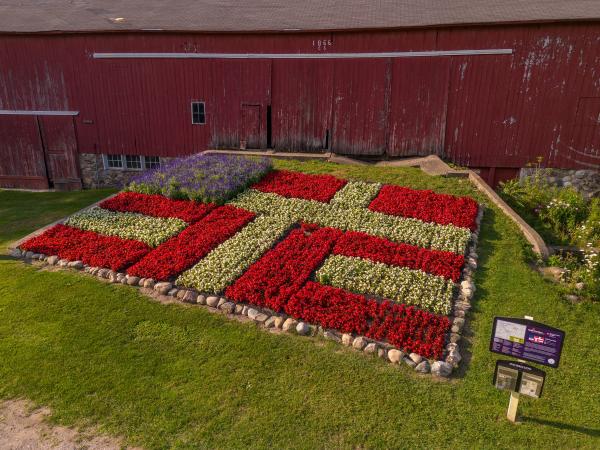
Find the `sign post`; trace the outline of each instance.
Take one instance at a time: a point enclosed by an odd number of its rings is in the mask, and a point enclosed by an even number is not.
[[[523,319],[500,317],[494,319],[493,330],[490,345],[490,351],[519,358],[517,362],[502,360],[497,360],[493,383],[497,389],[510,390],[510,398],[507,413],[507,417],[510,422],[516,423],[520,394],[536,398],[541,396],[545,378],[545,372],[534,367],[524,364],[526,360],[556,368],[559,364],[565,332],[533,321],[532,317],[527,316]]]
[[[511,391],[510,396],[509,404],[507,412],[507,417],[510,422],[515,423],[516,421],[518,407],[519,399],[519,393],[517,392]]]

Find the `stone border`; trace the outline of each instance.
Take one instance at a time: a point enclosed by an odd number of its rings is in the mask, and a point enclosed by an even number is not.
[[[198,305],[222,311],[226,314],[245,316],[267,329],[274,328],[304,336],[317,336],[337,342],[368,354],[375,354],[393,364],[399,364],[403,362],[417,372],[423,374],[430,373],[439,377],[449,377],[453,369],[458,367],[462,358],[460,353],[459,344],[467,313],[471,306],[470,302],[475,290],[472,275],[477,266],[477,255],[476,250],[484,206],[480,204],[476,221],[477,229],[472,233],[466,255],[458,294],[455,298],[451,314],[447,316],[451,322],[451,330],[446,336],[445,359],[436,361],[427,359],[416,353],[408,354],[390,344],[375,340],[359,335],[345,334],[301,321],[265,308],[261,308],[245,303],[236,303],[223,296],[203,293],[168,282],[156,282],[152,279],[141,278],[99,267],[92,267],[80,261],[69,261],[54,255],[37,254],[30,251],[24,252],[17,247],[25,240],[35,236],[57,223],[62,223],[62,219],[31,234],[15,243],[10,256],[27,260],[42,261],[49,265],[80,270],[111,282],[151,289],[162,295],[167,295],[186,303]],[[98,202],[85,209],[95,206]]]

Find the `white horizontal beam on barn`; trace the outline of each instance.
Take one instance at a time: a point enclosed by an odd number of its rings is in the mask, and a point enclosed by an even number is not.
[[[55,110],[57,111],[47,110],[0,110],[0,115],[20,115],[43,116],[75,116],[79,114],[79,111],[63,111]]]
[[[509,55],[513,53],[513,49],[470,49],[465,50],[447,50],[425,51],[387,52],[361,53],[132,53],[93,53],[93,59],[111,59],[115,58],[122,59],[353,59],[376,58],[401,58],[424,57],[463,56],[490,55]]]

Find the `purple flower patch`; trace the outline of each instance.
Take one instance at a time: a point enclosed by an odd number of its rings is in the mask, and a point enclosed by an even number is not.
[[[172,160],[159,168],[147,171],[132,180],[126,190],[149,194],[159,194],[176,199],[188,199],[206,203],[216,203],[221,204],[243,190],[249,185],[255,183],[272,168],[270,159],[262,157],[248,157],[235,155],[213,154],[197,154]]]

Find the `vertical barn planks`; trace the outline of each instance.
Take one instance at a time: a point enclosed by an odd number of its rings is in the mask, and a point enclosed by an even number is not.
[[[333,124],[332,151],[343,154],[375,156],[380,156],[384,154],[386,149],[386,133],[388,114],[388,106],[390,61],[386,59],[361,60],[343,59],[334,62]]]
[[[388,128],[389,135],[387,151],[388,156],[406,156],[436,154],[441,156],[444,152],[444,143],[449,81],[450,57],[398,59],[393,61],[391,92],[391,110]]]
[[[44,154],[36,116],[16,116],[0,115],[0,187],[44,189],[49,188]]]
[[[272,76],[272,120],[273,146],[278,149],[283,149],[293,151],[316,151],[326,148],[329,144],[331,132],[331,116],[333,96],[333,60],[320,61],[312,60],[274,60]]]
[[[138,154],[168,156],[187,154],[212,147],[237,148],[243,138],[251,147],[298,151],[318,151],[328,148],[337,153],[369,157],[399,157],[435,153],[462,165],[479,168],[494,177],[505,177],[541,156],[544,165],[568,168],[599,168],[600,160],[600,23],[583,22],[436,28],[413,30],[378,30],[302,33],[208,34],[180,33],[103,33],[4,35],[0,41],[0,110],[26,110],[79,111],[74,118],[78,152],[86,153]],[[24,184],[44,183],[45,172],[31,118],[1,117],[0,165],[2,177],[32,177]],[[270,59],[271,53],[361,53],[487,49],[512,48],[513,55],[470,55],[420,58],[324,59]],[[263,53],[261,59],[93,59],[93,52]],[[205,101],[206,125],[192,125],[190,101]]]

